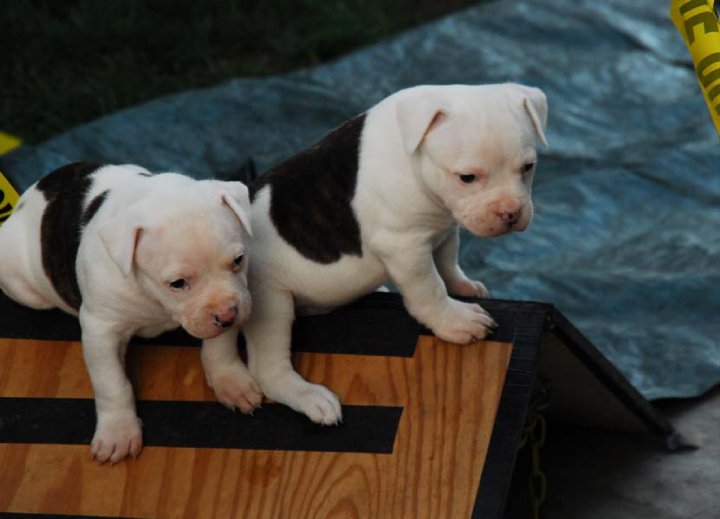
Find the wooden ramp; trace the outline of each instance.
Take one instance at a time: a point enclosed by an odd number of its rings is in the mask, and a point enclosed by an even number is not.
[[[82,358],[77,320],[59,312],[37,312],[16,305],[0,294],[0,517],[40,516],[170,518],[482,518],[514,517],[517,496],[505,507],[511,482],[527,500],[527,476],[515,464],[532,399],[544,391],[547,379],[556,390],[550,410],[561,419],[574,418],[590,425],[637,429],[661,438],[669,448],[682,448],[687,443],[590,343],[550,304],[503,301],[482,301],[501,326],[489,340],[462,347],[438,340],[410,318],[397,294],[374,294],[328,315],[300,318],[293,329],[294,363],[307,379],[329,386],[343,400],[343,425],[323,428],[281,405],[267,403],[252,416],[233,413],[216,402],[202,375],[197,341],[178,331],[152,340],[132,342],[128,355],[128,370],[138,398],[138,413],[143,420],[145,447],[140,457],[111,466],[91,462],[89,450],[95,419],[91,388]]]
[[[427,334],[406,315],[396,299],[383,298],[329,315],[300,319],[294,333],[295,364],[307,379],[331,387],[344,403],[344,423],[337,427],[319,427],[283,406],[268,403],[251,417],[232,412],[219,405],[204,380],[196,342],[180,332],[130,346],[127,366],[136,391],[146,446],[139,458],[114,465],[100,465],[90,460],[89,447],[95,420],[90,382],[83,363],[76,322],[57,312],[34,312],[13,306],[13,323],[0,322],[0,376],[0,512],[82,516],[163,517],[313,518],[332,517],[404,518],[470,517],[473,513],[512,349],[510,341],[487,341],[468,346],[452,345]]]
[[[268,406],[252,417],[238,416],[216,404],[203,379],[197,348],[143,345],[133,348],[129,361],[134,371],[138,398],[149,405],[142,408],[149,445],[137,460],[103,467],[89,460],[88,442],[93,431],[92,390],[83,366],[80,343],[18,340],[0,340],[0,395],[15,398],[16,413],[33,421],[15,427],[29,438],[4,436],[0,449],[0,509],[7,511],[139,517],[470,517],[510,354],[509,344],[489,342],[466,348],[445,344],[431,337],[422,337],[412,358],[305,353],[296,355],[298,368],[309,380],[331,386],[348,406],[345,423],[334,430],[303,423],[280,406]],[[224,438],[253,427],[250,438]],[[269,440],[274,437],[291,448],[277,451]],[[283,438],[287,434],[306,434],[309,438]],[[214,445],[238,442],[243,448]],[[358,428],[349,438],[342,432],[350,428]],[[232,420],[240,425],[225,427]],[[365,429],[368,437],[356,433]]]

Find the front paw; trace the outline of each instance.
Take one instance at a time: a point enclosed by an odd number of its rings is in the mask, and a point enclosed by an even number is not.
[[[450,299],[446,307],[438,316],[437,322],[431,326],[433,333],[438,337],[446,341],[461,344],[466,344],[473,341],[485,338],[491,331],[498,327],[494,320],[481,306]]]
[[[108,461],[112,464],[119,462],[129,455],[135,457],[139,456],[143,445],[140,419],[133,413],[124,413],[117,416],[100,414],[95,433],[91,443],[91,456],[101,463]]]
[[[244,413],[252,413],[262,402],[263,394],[260,387],[255,380],[244,367],[243,368],[229,369],[222,371],[224,372],[214,374],[212,378],[207,377],[208,383],[213,389],[217,398],[222,404],[231,409],[239,409]]]
[[[294,372],[287,372],[285,374],[261,381],[264,392],[270,399],[288,406],[294,410],[304,414],[313,422],[323,425],[334,425],[342,422],[342,410],[338,397],[332,392],[322,385],[309,383]]]
[[[449,294],[465,297],[489,298],[489,293],[483,282],[471,280],[466,277],[457,278],[446,281],[446,287]]]
[[[335,425],[342,422],[342,412],[340,403],[338,397],[324,386],[316,384],[307,383],[307,386],[297,396],[294,408],[299,411],[307,415],[310,420],[321,425]]]

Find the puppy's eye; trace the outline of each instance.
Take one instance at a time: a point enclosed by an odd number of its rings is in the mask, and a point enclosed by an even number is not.
[[[529,172],[534,168],[535,164],[534,162],[532,163],[528,163],[524,165],[523,166],[521,169],[522,173],[524,174]]]
[[[243,261],[244,257],[244,255],[238,255],[233,261],[233,266],[236,267],[240,267]]]
[[[188,284],[186,280],[181,278],[170,282],[169,285],[172,288],[178,290],[182,289],[187,288]]]
[[[474,174],[460,174],[459,177],[462,182],[468,184],[473,183],[477,178],[478,177]]]

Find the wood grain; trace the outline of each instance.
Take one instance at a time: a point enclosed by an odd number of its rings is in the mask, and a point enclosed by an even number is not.
[[[91,463],[87,445],[0,444],[0,511],[142,517],[377,518],[470,517],[510,355],[511,345],[484,341],[467,347],[448,344],[431,337],[421,337],[414,358],[299,353],[295,359],[299,371],[312,381],[329,385],[347,404],[404,406],[392,454],[376,454],[147,447],[139,458],[110,467]],[[0,339],[0,396],[89,398],[92,394],[78,343]],[[197,348],[147,346],[131,348],[128,364],[140,399],[213,400],[212,393],[204,381]]]

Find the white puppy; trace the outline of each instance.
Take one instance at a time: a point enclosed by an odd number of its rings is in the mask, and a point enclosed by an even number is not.
[[[24,192],[13,215],[0,227],[0,288],[16,302],[38,309],[59,308],[80,318],[84,356],[95,393],[97,424],[91,449],[97,460],[115,462],[130,454],[136,456],[142,448],[141,424],[136,414],[131,384],[126,376],[123,363],[126,347],[132,335],[151,337],[180,325],[195,337],[206,339],[240,326],[249,316],[251,302],[247,287],[246,235],[250,233],[248,190],[241,182],[198,181],[173,173],[154,175],[137,166],[103,166],[87,163],[74,163],[56,170]],[[261,402],[260,390],[239,358],[228,364],[209,354],[201,357],[209,383],[224,404],[250,411]]]
[[[421,86],[397,92],[368,111],[326,135],[321,141],[268,172],[251,185],[253,237],[249,278],[254,304],[253,314],[244,329],[247,341],[250,371],[269,398],[284,403],[318,423],[333,424],[342,419],[338,398],[323,386],[307,383],[290,365],[290,336],[296,305],[317,310],[341,305],[372,291],[390,279],[398,289],[410,313],[442,339],[462,344],[483,338],[497,324],[480,306],[452,299],[449,295],[487,297],[484,284],[468,279],[458,265],[458,223],[478,236],[496,236],[525,229],[533,216],[531,186],[536,160],[536,137],[543,142],[547,113],[546,97],[539,89],[513,84],[480,86]],[[235,331],[205,342],[203,348],[224,351],[228,359],[234,358]]]

